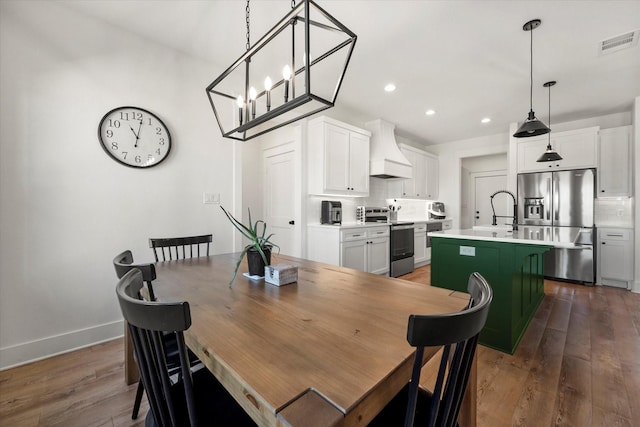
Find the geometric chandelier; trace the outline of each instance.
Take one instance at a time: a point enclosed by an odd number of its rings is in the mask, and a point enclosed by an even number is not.
[[[247,37],[246,52],[205,89],[223,137],[245,141],[334,106],[340,88],[356,41],[357,36],[316,4],[313,0],[304,0],[296,6],[293,1],[291,10],[253,46],[249,45],[249,0],[246,9]]]

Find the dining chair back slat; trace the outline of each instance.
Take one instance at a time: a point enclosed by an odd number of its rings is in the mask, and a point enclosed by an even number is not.
[[[117,296],[123,317],[127,322],[132,338],[142,380],[148,397],[150,408],[145,425],[155,425],[161,427],[169,427],[207,425],[224,425],[255,426],[250,418],[206,368],[192,372],[187,348],[184,338],[184,333],[191,325],[190,305],[187,301],[170,302],[144,301],[141,297],[140,292],[143,286],[143,275],[139,269],[132,269],[121,278],[116,288]],[[177,344],[180,369],[180,380],[174,383],[170,378],[171,370],[167,363],[167,356],[164,341],[167,335],[173,335]],[[196,391],[207,396],[199,402]]]
[[[458,312],[439,315],[410,315],[407,330],[407,340],[416,350],[411,380],[377,416],[369,425],[373,427],[382,426],[396,426],[403,425],[407,427],[415,425],[434,427],[455,427],[468,381],[478,341],[478,335],[485,325],[493,295],[491,287],[479,273],[474,273],[469,277],[468,292],[471,296],[467,309]],[[433,391],[429,392],[419,386],[424,348],[430,346],[442,346],[443,350]]]
[[[210,246],[212,242],[212,234],[205,235],[169,238],[149,238],[149,245],[153,250],[156,262],[160,261],[159,254],[160,252],[163,261],[178,259],[194,258],[194,248],[196,257],[209,256],[210,252]]]

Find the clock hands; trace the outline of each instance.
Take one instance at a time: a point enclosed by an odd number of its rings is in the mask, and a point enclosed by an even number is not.
[[[129,126],[136,139],[134,146],[135,147],[137,148],[139,137],[143,121],[144,120],[140,119],[139,128],[137,134],[134,130],[130,124]]]

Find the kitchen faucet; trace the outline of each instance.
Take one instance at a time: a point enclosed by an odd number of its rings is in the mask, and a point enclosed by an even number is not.
[[[490,196],[491,205],[493,213],[493,218],[492,225],[497,225],[497,217],[508,218],[513,218],[512,226],[512,230],[514,231],[518,230],[517,209],[517,204],[516,199],[513,193],[507,190],[499,190],[495,192]],[[495,209],[493,203],[493,199],[496,195],[501,193],[505,193],[511,196],[513,200],[513,216],[496,216]]]

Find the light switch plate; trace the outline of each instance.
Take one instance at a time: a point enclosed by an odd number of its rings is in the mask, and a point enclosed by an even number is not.
[[[204,192],[203,195],[203,204],[220,204],[220,193],[210,193]]]

